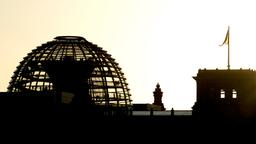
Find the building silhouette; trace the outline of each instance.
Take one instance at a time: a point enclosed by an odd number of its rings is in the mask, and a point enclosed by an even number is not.
[[[196,81],[197,85],[197,99],[193,108],[193,116],[205,117],[230,118],[256,118],[256,104],[255,106],[256,100],[256,72],[253,70],[245,70],[241,69],[235,70],[209,70],[203,69],[205,70],[199,70],[197,76],[193,77]]]
[[[112,57],[104,50],[96,45],[89,42],[82,37],[76,36],[58,36],[53,40],[39,46],[31,52],[20,62],[11,79],[7,92],[0,92],[0,114],[22,114],[27,113],[31,115],[41,114],[78,114],[87,118],[86,120],[92,117],[103,116],[99,119],[94,119],[86,124],[94,124],[101,127],[102,123],[106,124],[113,124],[109,129],[120,122],[127,124],[135,123],[135,125],[150,125],[150,127],[160,127],[181,128],[190,127],[196,128],[210,124],[207,118],[211,120],[218,118],[222,120],[227,119],[256,119],[256,72],[253,70],[246,70],[240,69],[234,70],[230,69],[226,70],[213,70],[199,69],[197,76],[193,77],[196,81],[197,85],[197,96],[195,104],[192,107],[192,115],[177,114],[183,112],[178,110],[166,110],[162,101],[163,93],[158,82],[153,93],[154,99],[153,104],[143,103],[144,104],[132,103],[131,97],[126,79],[121,69]],[[138,112],[136,116],[134,112]],[[75,119],[75,123],[79,120]]]
[[[53,40],[39,46],[27,55],[20,63],[13,75],[9,85],[7,93],[1,93],[2,102],[8,102],[9,111],[13,106],[13,111],[18,110],[17,107],[21,108],[27,107],[26,111],[29,111],[29,106],[32,111],[32,108],[28,105],[44,105],[44,108],[40,108],[43,112],[43,110],[63,112],[67,111],[78,112],[91,112],[97,110],[97,112],[106,115],[114,115],[118,113],[127,114],[132,110],[131,97],[126,79],[121,69],[115,61],[115,59],[103,49],[81,37],[77,36],[58,36]],[[16,102],[19,96],[25,99],[32,98],[31,100]],[[48,100],[39,100],[50,97]],[[38,99],[36,101],[32,99]]]
[[[161,108],[161,110],[165,110],[165,108],[162,102],[163,91],[162,93],[159,83],[157,83],[155,90],[153,93],[154,95],[154,103],[152,104],[160,106]]]
[[[165,110],[164,106],[162,102],[162,98],[163,92],[161,90],[159,83],[157,83],[155,90],[153,93],[154,101],[152,104],[148,103],[133,103],[133,112],[136,113],[135,111],[144,111],[144,113],[149,113],[150,110],[152,116],[154,110],[155,111],[163,111]],[[141,113],[142,115],[142,112]]]

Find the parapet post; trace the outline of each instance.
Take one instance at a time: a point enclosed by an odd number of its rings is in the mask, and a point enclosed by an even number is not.
[[[172,107],[171,111],[171,115],[173,118],[174,114],[174,109]]]
[[[153,116],[153,108],[151,108],[150,111],[150,116]]]

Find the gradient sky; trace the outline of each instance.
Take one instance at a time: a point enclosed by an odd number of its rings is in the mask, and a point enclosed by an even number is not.
[[[91,42],[101,47],[115,58],[124,73],[131,90],[132,98],[134,103],[153,103],[153,92],[158,81],[163,91],[163,103],[167,109],[191,109],[196,99],[196,81],[191,77],[196,75],[199,68],[216,69],[226,69],[227,65],[227,46],[218,47],[224,40],[228,25],[230,25],[231,68],[236,69],[240,68],[249,69],[247,68],[256,69],[256,58],[255,54],[256,50],[256,2],[248,0],[0,0],[0,91],[6,91],[9,82],[16,68],[26,55],[38,46],[48,41],[52,41],[54,37],[64,35],[75,35],[82,36]]]

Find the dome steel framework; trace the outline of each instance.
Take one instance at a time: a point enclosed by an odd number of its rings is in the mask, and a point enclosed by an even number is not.
[[[16,92],[39,91],[54,91],[55,89],[54,85],[52,81],[43,66],[42,66],[45,61],[62,61],[66,57],[70,57],[76,61],[80,61],[93,60],[95,65],[93,71],[91,75],[87,81],[89,86],[89,94],[94,104],[99,105],[105,105],[117,107],[126,107],[126,108],[131,106],[131,97],[126,79],[121,69],[112,57],[106,51],[94,44],[88,41],[82,37],[76,36],[58,36],[52,41],[46,43],[39,46],[27,55],[20,63],[13,75],[8,88],[8,92]]]

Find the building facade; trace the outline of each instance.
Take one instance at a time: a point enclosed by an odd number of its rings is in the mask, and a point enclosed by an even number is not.
[[[203,69],[205,70],[199,70],[197,76],[193,77],[196,81],[197,85],[197,94],[196,101],[193,107],[193,116],[214,117],[234,117],[249,118],[256,117],[256,71],[252,70],[245,70],[241,69],[233,70],[209,70]]]

